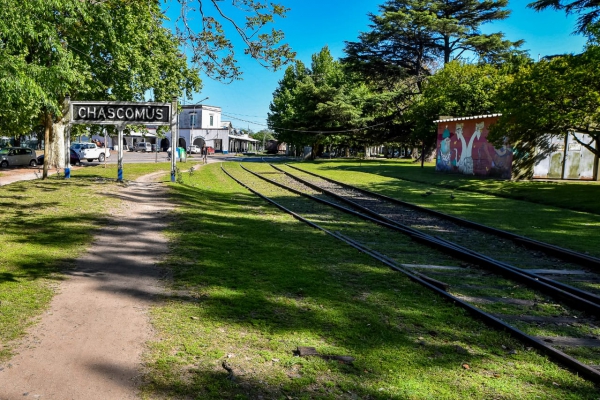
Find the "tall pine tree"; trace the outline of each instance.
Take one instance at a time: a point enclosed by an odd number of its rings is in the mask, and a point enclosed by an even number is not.
[[[371,79],[396,79],[416,75],[418,88],[423,78],[431,74],[436,65],[474,55],[487,60],[493,60],[520,46],[522,41],[512,42],[504,39],[503,33],[483,34],[480,29],[483,24],[507,18],[510,12],[506,8],[509,0],[389,0],[380,6],[380,15],[369,14],[372,31],[360,34],[358,42],[347,42],[345,62]]]

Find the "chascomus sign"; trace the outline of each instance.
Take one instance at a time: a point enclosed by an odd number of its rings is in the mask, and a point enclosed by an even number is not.
[[[68,97],[65,101],[69,101],[70,124],[115,125],[118,133],[118,180],[123,181],[123,130],[126,125],[170,125],[171,135],[173,143],[177,143],[177,120],[175,112],[177,108],[177,99],[173,98],[173,103],[135,102],[77,101],[71,102]],[[65,178],[70,177],[70,159],[69,155],[70,131],[66,141],[66,157]],[[173,155],[171,163],[171,181],[175,181],[175,159]]]
[[[132,124],[169,125],[171,122],[171,103],[136,103],[114,102],[71,102],[71,123],[92,124]]]

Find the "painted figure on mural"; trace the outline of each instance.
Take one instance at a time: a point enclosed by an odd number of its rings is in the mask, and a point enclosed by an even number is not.
[[[476,124],[475,133],[470,137],[468,145],[463,134],[464,123],[456,124],[456,136],[460,139],[462,146],[462,150],[460,156],[460,158],[457,163],[458,170],[463,174],[472,175],[474,174],[473,167],[473,163],[472,154],[473,144],[475,140],[480,138],[484,124],[483,122]]]
[[[491,169],[489,175],[491,176],[498,177],[504,179],[510,179],[511,177],[512,149],[505,143],[499,148],[494,148],[494,153],[490,155],[488,151],[488,156],[491,160]]]
[[[507,142],[504,142],[500,148],[495,148],[490,144],[484,147],[487,161],[490,168],[487,172],[487,175],[503,179],[511,179],[512,157],[512,150],[510,146]]]
[[[436,170],[441,171],[452,171],[452,166],[450,142],[451,134],[447,125],[443,132],[442,137],[443,139],[440,143],[440,148],[438,151],[436,166]]]

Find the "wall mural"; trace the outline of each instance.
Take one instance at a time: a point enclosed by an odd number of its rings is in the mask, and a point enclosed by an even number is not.
[[[478,119],[468,120],[458,123],[447,122],[442,121],[438,123],[438,144],[436,162],[436,171],[460,173],[467,175],[474,175],[495,177],[509,180],[511,176],[512,150],[506,143],[499,150],[487,142],[488,128],[498,117]]]

